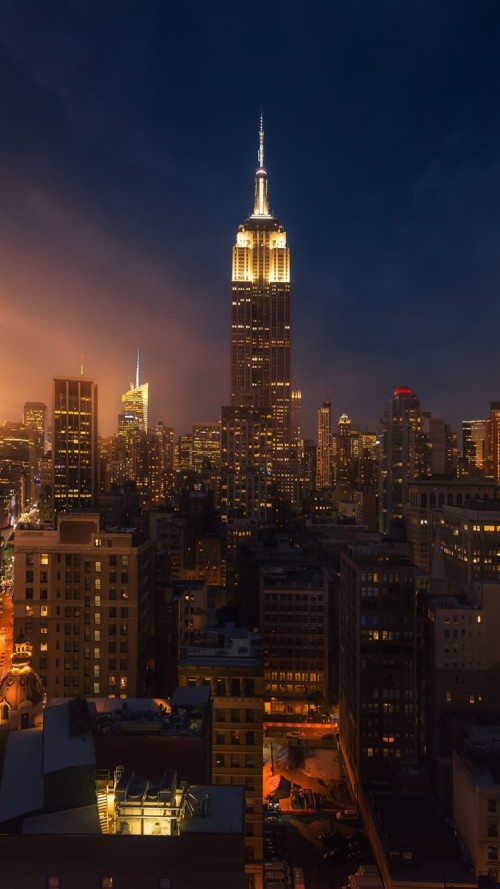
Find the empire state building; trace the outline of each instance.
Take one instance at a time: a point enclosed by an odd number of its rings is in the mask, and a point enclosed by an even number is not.
[[[284,228],[270,210],[268,192],[268,178],[264,163],[264,131],[261,117],[259,133],[258,166],[255,176],[253,212],[238,229],[232,255],[231,316],[231,359],[230,363],[231,407],[222,409],[222,463],[223,467],[222,502],[226,501],[228,513],[244,515],[264,521],[268,519],[273,490],[289,497],[291,486],[290,455],[290,401],[291,397],[290,340],[290,255]]]

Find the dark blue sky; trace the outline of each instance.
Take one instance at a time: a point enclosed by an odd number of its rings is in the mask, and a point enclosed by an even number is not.
[[[260,109],[264,111],[266,160],[272,207],[286,229],[292,253],[293,315],[293,384],[303,391],[305,432],[313,436],[315,411],[324,399],[332,400],[334,418],[345,410],[359,425],[375,428],[395,385],[410,385],[426,408],[458,425],[464,416],[485,416],[491,400],[499,400],[500,164],[500,3],[477,0],[366,0],[288,1],[249,5],[227,0],[84,2],[1,2],[0,11],[0,255],[4,372],[0,392],[0,419],[17,419],[24,400],[49,399],[53,374],[77,374],[83,352],[85,373],[99,383],[102,432],[115,432],[120,396],[133,376],[136,346],[142,349],[142,380],[150,380],[151,422],[161,419],[181,433],[195,421],[216,419],[228,396],[229,289],[231,251],[236,230],[251,208]]]

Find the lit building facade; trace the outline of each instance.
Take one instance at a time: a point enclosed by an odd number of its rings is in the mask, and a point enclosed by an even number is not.
[[[469,465],[478,470],[483,470],[484,466],[485,450],[486,421],[483,419],[471,419],[462,421],[462,447],[463,455]]]
[[[463,507],[468,502],[470,507],[476,499],[495,499],[496,485],[494,480],[479,478],[418,479],[409,484],[408,539],[412,548],[412,557],[415,564],[426,572],[431,570],[437,526],[443,524],[443,508],[451,506]]]
[[[54,378],[53,436],[52,467],[53,476],[52,491],[54,513],[67,512],[76,509],[85,509],[93,507],[98,488],[97,483],[98,450],[97,431],[97,386],[92,380]]]
[[[135,531],[101,532],[98,514],[59,515],[57,531],[17,530],[15,539],[14,624],[15,636],[23,632],[33,649],[32,663],[50,698],[93,694],[120,697],[135,696],[142,691],[148,659],[148,643],[152,620],[153,544]]]
[[[273,424],[271,412],[267,409],[247,407],[222,407],[221,441],[221,475],[220,502],[223,514],[226,518],[243,517],[256,520],[264,524],[269,517],[272,506],[272,469],[273,463],[272,446]]]
[[[486,475],[493,478],[500,483],[500,402],[492,402],[490,406],[490,410],[485,420],[485,452],[484,467]]]
[[[325,569],[318,563],[300,563],[262,565],[260,571],[260,622],[264,640],[264,671],[266,712],[306,715],[328,696],[328,579]]]
[[[29,494],[31,503],[36,503],[41,486],[41,476],[40,461],[44,458],[45,446],[46,405],[42,402],[27,402],[24,404],[23,417],[23,422],[26,428],[29,432],[30,442],[30,490]]]
[[[331,402],[324,402],[317,415],[317,446],[316,469],[316,489],[321,490],[331,486],[332,439],[331,422]]]
[[[254,645],[250,634],[245,637],[242,633],[241,638],[227,639],[226,646],[190,647],[180,660],[178,670],[179,687],[210,685],[212,702],[212,758],[211,779],[214,785],[238,784],[245,786],[245,868],[249,889],[262,889],[263,836],[262,801],[263,695],[263,677],[261,652]]]
[[[191,452],[192,466],[195,471],[200,474],[209,470],[218,470],[220,467],[220,453],[221,449],[220,436],[220,422],[214,423],[198,423],[192,426],[192,445]]]
[[[358,449],[358,435],[357,431],[353,429],[351,420],[344,412],[340,417],[338,423],[336,440],[337,444],[336,463],[337,467],[336,478],[336,486],[337,500],[348,500],[352,499],[353,492],[354,462],[354,456]]]
[[[5,515],[5,520],[14,522],[20,519],[20,515],[33,503],[30,498],[32,469],[31,456],[32,452],[30,432],[26,426],[20,423],[6,422],[0,425],[0,491],[3,495]]]
[[[258,168],[256,172],[253,212],[238,230],[232,258],[232,283],[230,389],[231,408],[239,412],[240,422],[245,421],[245,411],[250,411],[249,421],[254,427],[257,413],[261,414],[261,422],[268,424],[271,444],[270,461],[273,481],[282,495],[291,496],[293,485],[290,466],[291,338],[290,313],[290,254],[284,228],[270,210],[267,173],[264,167],[264,134],[261,120],[259,135]],[[223,477],[232,471],[243,472],[245,460],[238,456],[239,442],[233,441],[236,452],[223,467]],[[254,510],[251,499],[246,502],[246,515],[262,517],[262,499],[259,492]],[[226,483],[229,498],[234,488],[231,482]],[[230,498],[228,508],[230,512],[233,504]],[[243,435],[245,441],[253,436]]]

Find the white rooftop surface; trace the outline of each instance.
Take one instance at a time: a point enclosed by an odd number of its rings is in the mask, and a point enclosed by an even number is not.
[[[38,728],[13,731],[9,732],[7,743],[0,787],[0,823],[27,813],[34,812],[42,808],[44,804],[44,786],[42,769],[43,741],[42,731]]]
[[[92,735],[79,735],[71,736],[70,731],[68,708],[68,701],[63,703],[47,706],[44,711],[44,731],[43,770],[45,774],[77,766],[95,766],[95,753]]]
[[[101,834],[101,828],[96,804],[88,806],[39,815],[23,820],[23,834]]]
[[[201,801],[208,795],[208,813],[204,818],[200,815],[189,816],[184,819],[182,832],[195,833],[220,833],[243,834],[244,804],[244,787],[240,786],[205,785],[190,786],[190,795]]]

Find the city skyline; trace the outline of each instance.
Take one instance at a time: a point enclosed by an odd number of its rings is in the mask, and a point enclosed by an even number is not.
[[[494,95],[500,72],[497,52],[498,12],[491,3],[387,4],[375,10],[316,5],[313,10],[278,3],[266,16],[266,41],[255,22],[239,33],[225,3],[209,10],[196,3],[193,23],[180,8],[135,3],[97,8],[57,3],[24,7],[5,2],[0,11],[0,62],[5,86],[0,96],[4,135],[0,151],[2,302],[8,307],[3,363],[12,376],[0,389],[0,417],[20,419],[25,400],[49,401],[53,376],[78,377],[82,354],[86,374],[100,386],[100,434],[115,433],[123,386],[130,377],[134,352],[140,345],[144,378],[150,382],[150,423],[162,420],[180,432],[197,422],[217,419],[227,399],[230,269],[233,224],[251,208],[256,129],[262,105],[266,129],[266,160],[272,180],[271,205],[285,221],[293,256],[294,387],[303,390],[304,435],[314,437],[316,411],[329,399],[334,421],[345,411],[358,426],[376,429],[394,386],[411,386],[426,409],[447,420],[458,432],[462,418],[484,417],[498,395],[495,332],[499,262],[496,228],[500,176]],[[475,344],[482,346],[480,362],[470,356]]]

